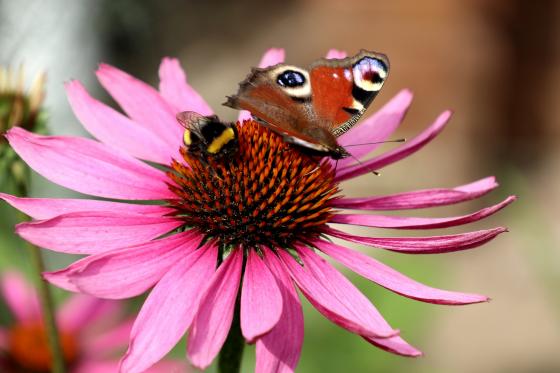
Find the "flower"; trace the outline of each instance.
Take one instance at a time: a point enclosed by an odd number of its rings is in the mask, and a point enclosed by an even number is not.
[[[114,359],[114,353],[125,348],[132,325],[132,320],[122,320],[123,308],[118,302],[98,299],[80,294],[71,297],[63,304],[56,315],[65,363],[71,373],[117,372],[119,364],[118,359]],[[43,326],[38,297],[34,289],[30,287],[18,272],[9,271],[2,274],[0,280],[1,294],[14,317],[14,322],[7,327],[0,327],[0,371],[10,373],[26,372],[31,373],[48,373],[52,363],[46,333]],[[157,373],[184,372],[183,363],[167,361],[154,366],[149,372]]]
[[[29,91],[24,90],[24,70],[21,66],[16,72],[12,68],[0,66],[0,134],[13,127],[18,126],[34,132],[44,133],[46,129],[45,117],[41,112],[41,106],[45,96],[44,89],[46,77],[44,73],[37,75]],[[20,192],[25,190],[29,177],[27,168],[8,145],[3,136],[0,140],[0,174],[7,177],[0,179],[0,190],[10,190],[14,189]]]
[[[419,283],[368,256],[327,240],[329,236],[378,248],[409,254],[442,253],[473,248],[489,241],[507,229],[501,227],[466,233],[424,237],[361,237],[333,228],[331,224],[399,229],[421,229],[451,227],[477,221],[497,212],[515,199],[510,197],[498,204],[467,215],[444,218],[399,217],[374,214],[342,213],[338,210],[401,210],[448,205],[474,199],[497,187],[494,177],[450,189],[434,189],[361,198],[340,197],[340,182],[392,164],[422,148],[442,130],[452,114],[445,110],[421,135],[388,152],[356,164],[350,159],[340,160],[336,168],[326,160],[318,163],[250,119],[246,111],[240,114],[238,154],[225,162],[211,162],[208,168],[182,149],[182,128],[176,123],[175,114],[188,109],[206,115],[213,111],[187,82],[184,73],[176,59],[165,58],[161,65],[159,91],[113,67],[102,64],[96,75],[127,115],[122,114],[91,97],[77,80],[66,85],[70,103],[80,122],[100,142],[83,138],[35,135],[20,129],[12,129],[6,136],[15,150],[31,167],[51,181],[84,194],[111,199],[164,201],[160,204],[144,204],[102,200],[18,198],[5,194],[0,197],[36,220],[16,226],[18,234],[34,244],[58,252],[89,255],[64,269],[44,274],[47,280],[63,288],[105,298],[119,299],[133,297],[152,289],[133,325],[129,348],[121,364],[122,372],[139,372],[157,362],[189,331],[187,356],[196,367],[205,369],[218,354],[228,334],[239,296],[241,330],[247,342],[256,343],[256,372],[291,372],[298,363],[303,337],[303,317],[296,286],[319,312],[336,324],[393,353],[417,357],[421,352],[401,338],[364,295],[320,255],[327,255],[366,278],[394,292],[424,302],[455,305],[484,302],[488,297],[435,289]],[[342,145],[386,140],[401,122],[413,96],[405,89],[370,117],[339,139]],[[265,54],[260,67],[282,62],[283,50],[272,49]],[[353,156],[364,158],[377,146],[352,147]],[[162,165],[158,169],[140,160]],[[329,56],[342,54],[333,50]]]
[[[38,75],[35,79],[29,92],[24,92],[24,71],[22,66],[14,73],[13,69],[0,66],[0,131],[3,132],[11,127],[18,126],[31,130],[36,129],[40,108],[45,96],[44,91],[45,81],[46,77],[44,73]]]

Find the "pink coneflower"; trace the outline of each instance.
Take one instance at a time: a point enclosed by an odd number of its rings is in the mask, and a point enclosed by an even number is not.
[[[488,297],[440,290],[418,283],[370,257],[329,241],[328,236],[383,249],[410,254],[451,252],[480,246],[506,230],[499,228],[442,236],[418,237],[361,237],[339,230],[350,225],[398,229],[422,229],[458,226],[485,218],[512,202],[514,197],[471,214],[446,218],[425,218],[346,213],[340,210],[400,210],[448,205],[477,198],[498,186],[492,177],[450,189],[434,189],[365,198],[342,198],[339,183],[393,163],[419,150],[442,130],[452,114],[444,111],[427,130],[405,144],[357,165],[345,159],[335,168],[328,161],[319,164],[250,119],[238,125],[239,151],[232,159],[205,167],[182,150],[182,128],[176,123],[175,113],[188,110],[207,115],[212,110],[188,84],[177,60],[165,58],[160,66],[160,92],[110,65],[102,65],[96,75],[124,111],[126,116],[92,98],[77,80],[67,84],[68,97],[76,115],[97,141],[72,137],[43,137],[15,128],[6,135],[12,146],[33,169],[55,183],[82,193],[111,199],[164,201],[150,205],[107,201],[64,199],[23,199],[3,194],[4,200],[37,220],[17,226],[17,232],[30,243],[59,252],[89,255],[62,270],[45,274],[46,279],[65,289],[113,299],[129,298],[151,290],[133,326],[129,348],[121,363],[122,372],[140,372],[158,361],[189,331],[187,356],[195,366],[204,369],[214,360],[227,338],[238,302],[242,334],[248,343],[256,343],[256,372],[292,372],[298,363],[303,337],[303,316],[296,286],[326,318],[388,352],[414,357],[421,353],[402,339],[364,295],[323,257],[323,253],[363,276],[394,292],[425,302],[454,305],[484,302]],[[386,140],[401,122],[413,96],[406,89],[340,139],[342,145]],[[283,50],[269,50],[260,66],[282,62]],[[366,157],[376,146],[352,148],[356,157]],[[158,169],[140,160],[161,164]]]
[[[114,356],[126,348],[133,320],[125,320],[122,306],[118,302],[98,299],[84,295],[75,295],[68,299],[57,313],[59,331],[65,363],[70,373],[105,373],[118,371],[119,361]],[[1,295],[14,317],[14,322],[7,327],[0,328],[0,371],[7,373],[47,373],[51,371],[52,361],[40,310],[38,297],[36,293],[17,272],[6,272],[0,279]],[[157,373],[184,372],[184,364],[170,361],[159,363],[151,368],[148,372]]]

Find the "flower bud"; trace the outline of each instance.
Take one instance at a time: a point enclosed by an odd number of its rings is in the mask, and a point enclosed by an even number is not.
[[[22,127],[29,131],[45,134],[46,126],[45,116],[41,109],[45,95],[45,85],[46,77],[45,73],[41,73],[36,76],[29,90],[25,90],[25,75],[23,65],[16,69],[0,66],[0,135],[0,180],[0,191],[15,189],[18,193],[24,191],[28,185],[29,171],[25,165],[9,146],[3,134],[11,128],[16,127]]]

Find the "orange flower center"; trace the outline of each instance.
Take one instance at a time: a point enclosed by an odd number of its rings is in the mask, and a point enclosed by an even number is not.
[[[52,363],[52,359],[46,333],[44,327],[39,324],[19,324],[9,329],[8,342],[8,350],[11,363],[25,372],[29,371],[35,373],[47,373],[51,371]],[[62,332],[60,338],[64,358],[67,366],[71,365],[77,358],[79,353],[77,341],[73,335]]]
[[[178,186],[170,186],[180,199],[169,202],[176,210],[176,215],[183,219],[186,227],[197,229],[208,238],[217,239],[223,248],[241,245],[252,247],[259,245],[288,248],[296,241],[305,242],[320,234],[320,229],[332,216],[330,202],[339,189],[334,181],[334,171],[330,164],[305,154],[298,148],[287,143],[279,136],[252,120],[237,125],[238,141],[238,150],[233,157],[213,158],[209,156],[203,160],[189,153],[188,149],[182,148],[183,162],[174,161],[171,166],[173,171],[168,173]]]

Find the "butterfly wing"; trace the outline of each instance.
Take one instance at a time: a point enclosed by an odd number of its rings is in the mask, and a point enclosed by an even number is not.
[[[241,81],[237,95],[228,97],[224,105],[232,108],[248,110],[263,125],[282,136],[286,142],[304,146],[320,152],[327,152],[329,148],[312,137],[305,134],[305,126],[313,115],[313,109],[311,105],[311,96],[310,85],[307,71],[293,66],[279,64],[266,68],[254,68],[244,81]],[[282,87],[277,81],[279,76],[287,72],[299,73],[305,83],[298,87]]]
[[[270,129],[281,136],[285,142],[305,147],[316,151],[322,153],[327,153],[331,151],[329,147],[319,142],[315,139],[311,137],[293,130],[284,126],[282,127],[271,124],[263,120],[257,118],[257,121],[262,125]]]
[[[389,63],[386,55],[362,50],[357,55],[342,59],[319,59],[310,66],[309,71],[293,66],[281,64],[262,69],[258,68],[253,69],[247,78],[241,83],[237,94],[229,98],[225,105],[238,109],[248,110],[256,117],[274,127],[286,128],[297,133],[303,133],[306,126],[327,126],[334,135],[339,136],[351,128],[366,110],[382,87],[388,75]]]
[[[333,158],[343,156],[344,151],[338,144],[335,138],[351,128],[365,111],[382,86],[387,76],[389,66],[387,58],[383,55],[372,52],[362,51],[355,56],[342,59],[321,59],[312,64],[309,71],[295,66],[280,64],[265,68],[255,68],[240,85],[238,92],[227,100],[224,105],[237,109],[246,109],[264,125],[283,136],[285,141],[307,147],[317,151],[329,153]]]
[[[331,131],[335,136],[339,136],[350,129],[364,113],[382,87],[388,75],[389,69],[389,62],[385,55],[363,50],[355,56],[342,59],[321,59],[313,63],[310,67],[310,75],[313,107],[317,117],[323,119],[322,123],[327,123]]]
[[[244,109],[250,111],[252,115],[271,125],[281,127],[285,127],[292,130],[297,131],[300,126],[304,116],[305,108],[304,96],[311,97],[310,86],[308,80],[304,88],[299,89],[300,93],[294,93],[295,89],[287,90],[277,83],[277,76],[291,67],[287,65],[279,64],[266,68],[254,68],[244,81],[239,84],[239,89],[236,95],[228,97],[224,105],[230,107],[237,109]],[[308,76],[307,71],[299,69],[304,76]],[[306,88],[308,92],[303,92]]]

